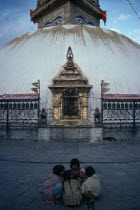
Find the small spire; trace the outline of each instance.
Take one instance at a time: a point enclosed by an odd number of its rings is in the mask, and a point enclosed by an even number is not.
[[[67,60],[73,60],[73,56],[74,58],[73,53],[71,47],[69,46],[67,53],[67,57],[66,55]]]
[[[70,70],[71,71],[75,71],[76,67],[74,65],[73,59],[74,57],[71,47],[69,46],[66,57],[67,59],[67,66],[65,68],[68,72]]]

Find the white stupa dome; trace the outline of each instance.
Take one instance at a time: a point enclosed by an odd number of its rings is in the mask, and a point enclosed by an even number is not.
[[[69,46],[71,46],[74,56],[74,61],[81,69],[83,73],[89,79],[89,84],[94,86],[93,87],[90,92],[90,96],[95,100],[92,100],[95,107],[99,101],[101,92],[100,89],[101,79],[110,84],[110,93],[119,94],[136,94],[140,93],[140,45],[134,42],[127,37],[114,31],[102,29],[98,27],[71,25],[59,25],[59,26],[37,30],[33,32],[27,33],[22,36],[17,38],[10,42],[0,50],[0,69],[1,73],[0,80],[0,94],[10,93],[8,94],[25,93],[31,93],[31,83],[40,80],[41,88],[41,102],[42,106],[51,106],[52,94],[47,85],[52,85],[52,80],[58,73],[60,69],[66,62],[66,54]]]

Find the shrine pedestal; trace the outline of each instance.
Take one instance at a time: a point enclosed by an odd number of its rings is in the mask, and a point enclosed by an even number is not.
[[[87,126],[73,127],[65,127],[53,126],[48,128],[42,127],[43,128],[38,128],[38,140],[43,141],[90,141],[94,142],[95,141],[102,140],[103,138],[103,128],[101,127],[91,127]]]

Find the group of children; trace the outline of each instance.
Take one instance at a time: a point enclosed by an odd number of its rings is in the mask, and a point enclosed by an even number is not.
[[[49,203],[59,203],[63,197],[64,204],[67,206],[73,206],[80,205],[81,199],[82,201],[83,196],[86,198],[89,208],[95,199],[99,197],[101,192],[101,187],[100,182],[98,177],[95,173],[95,169],[91,166],[80,168],[80,163],[78,159],[75,158],[71,160],[70,165],[70,170],[65,170],[65,167],[61,165],[57,165],[53,168],[53,172],[47,180],[45,181],[43,186],[44,196],[45,201]]]

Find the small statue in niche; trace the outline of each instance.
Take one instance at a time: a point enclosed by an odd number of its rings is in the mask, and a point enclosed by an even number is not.
[[[47,113],[45,109],[46,108],[42,108],[40,116],[40,122],[41,122],[44,123],[42,122],[47,123]]]
[[[94,116],[94,120],[95,124],[96,122],[100,122],[101,116],[101,112],[100,114],[99,108],[96,107],[95,109]]]

